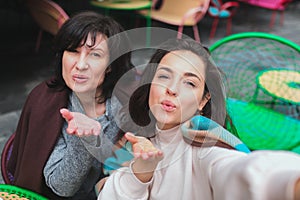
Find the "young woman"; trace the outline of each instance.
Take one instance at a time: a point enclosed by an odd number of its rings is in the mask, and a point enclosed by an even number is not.
[[[282,199],[299,199],[300,181],[300,156],[291,152],[275,151],[267,151],[247,152],[247,148],[243,147],[246,152],[238,151],[234,136],[230,135],[224,137],[224,131],[222,127],[226,113],[221,75],[217,68],[213,64],[208,53],[200,44],[192,40],[171,40],[162,45],[153,56],[141,79],[141,86],[132,96],[129,109],[133,121],[142,128],[136,134],[146,135],[149,139],[129,133],[124,135],[132,145],[134,158],[128,167],[123,167],[113,172],[109,177],[99,195],[97,200],[120,199],[126,200],[139,199],[190,199],[203,199],[207,200],[214,199]],[[217,126],[211,119],[219,123]]]
[[[93,199],[97,198],[94,191],[94,185],[103,176],[100,169],[102,164],[87,149],[84,145],[90,145],[98,149],[103,159],[111,155],[111,149],[119,129],[112,114],[121,106],[119,101],[112,102],[112,93],[115,85],[121,76],[132,68],[129,51],[130,43],[125,34],[121,34],[124,30],[118,23],[111,18],[92,12],[82,12],[75,15],[65,22],[55,37],[55,52],[56,58],[55,63],[56,73],[54,77],[40,84],[30,93],[24,106],[17,130],[12,153],[9,163],[8,169],[12,176],[13,184],[23,187],[41,194],[51,199]],[[89,133],[101,136],[96,142],[93,137],[83,137]]]

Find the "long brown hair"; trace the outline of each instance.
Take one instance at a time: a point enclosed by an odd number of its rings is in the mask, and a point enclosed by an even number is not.
[[[193,52],[201,58],[206,67],[205,72],[206,81],[204,95],[209,92],[211,97],[203,109],[201,114],[206,117],[212,119],[224,127],[225,118],[226,114],[225,101],[225,94],[223,80],[221,71],[216,67],[210,57],[208,50],[199,43],[194,40],[190,39],[170,39],[162,44],[156,51],[151,58],[143,73],[141,77],[140,82],[138,89],[134,92],[130,99],[129,104],[129,112],[133,122],[139,127],[145,127],[139,129],[147,132],[148,128],[152,129],[156,121],[153,116],[150,110],[148,103],[149,96],[151,83],[156,71],[158,65],[164,56],[170,52],[178,50],[185,50]]]
[[[62,89],[67,87],[62,76],[62,59],[64,51],[71,51],[83,45],[86,41],[89,35],[91,35],[92,41],[91,47],[93,46],[99,33],[105,35],[108,39],[108,44],[110,59],[109,66],[110,64],[110,73],[106,73],[105,78],[101,86],[102,92],[101,96],[99,97],[100,103],[106,101],[107,98],[111,97],[114,87],[121,76],[134,67],[131,61],[131,47],[129,39],[124,32],[124,28],[112,18],[108,16],[104,16],[98,13],[91,11],[84,11],[76,14],[66,21],[62,26],[54,39],[54,43],[53,48],[56,56],[53,64],[55,69],[55,77],[49,84],[48,82],[49,87]]]

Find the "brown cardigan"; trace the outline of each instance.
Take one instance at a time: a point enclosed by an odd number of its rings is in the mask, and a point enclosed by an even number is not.
[[[12,153],[8,165],[8,170],[14,177],[14,182],[13,184],[33,191],[51,199],[57,200],[64,199],[71,199],[73,198],[63,198],[58,196],[46,185],[43,173],[44,167],[60,135],[64,120],[61,116],[59,110],[62,108],[66,108],[68,104],[68,98],[71,91],[68,89],[60,90],[48,87],[47,82],[51,81],[51,78],[35,87],[28,96],[23,108],[16,131],[16,133]],[[127,80],[124,82],[119,83],[115,90],[115,94],[121,102],[122,104],[127,103],[130,96],[137,86],[137,80]]]
[[[14,182],[13,184],[30,190],[40,194],[51,199],[66,199],[55,195],[50,188],[46,186],[43,171],[45,165],[53,149],[60,134],[64,120],[59,113],[60,108],[67,107],[68,101],[69,90],[67,89],[59,91],[53,88],[49,88],[45,81],[34,88],[28,96],[23,108],[16,131],[16,133],[12,153],[8,165],[8,170],[14,177]]]

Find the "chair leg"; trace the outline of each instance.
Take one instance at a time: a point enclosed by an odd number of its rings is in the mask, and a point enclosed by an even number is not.
[[[275,22],[277,11],[274,10],[272,13],[271,19],[270,23],[269,28],[272,28]]]
[[[198,28],[197,24],[193,26],[194,36],[195,40],[198,42],[200,42],[200,37]]]
[[[218,24],[219,20],[218,18],[214,18],[214,19],[211,30],[209,38],[210,39],[214,38],[216,29]]]
[[[231,17],[227,19],[227,26],[226,35],[230,35],[231,33],[232,19],[232,17]]]
[[[283,26],[284,20],[284,11],[280,11],[280,22],[281,26]]]
[[[42,37],[43,31],[44,30],[40,29],[38,35],[36,43],[35,52],[37,53],[39,50]]]

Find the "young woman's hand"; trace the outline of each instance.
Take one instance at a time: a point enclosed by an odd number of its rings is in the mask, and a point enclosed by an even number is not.
[[[133,152],[135,159],[135,161],[132,166],[132,169],[138,179],[139,179],[143,182],[147,182],[148,181],[152,178],[154,170],[155,170],[158,164],[163,158],[163,152],[155,147],[151,142],[151,141],[146,138],[133,135],[132,133],[127,133],[126,132],[125,137],[132,145]]]
[[[101,127],[100,123],[95,120],[92,119],[81,113],[77,112],[71,112],[67,109],[64,108],[60,110],[60,112],[63,118],[68,122],[68,126],[66,130],[68,132],[66,133],[73,134],[79,136],[99,135],[101,130]]]

